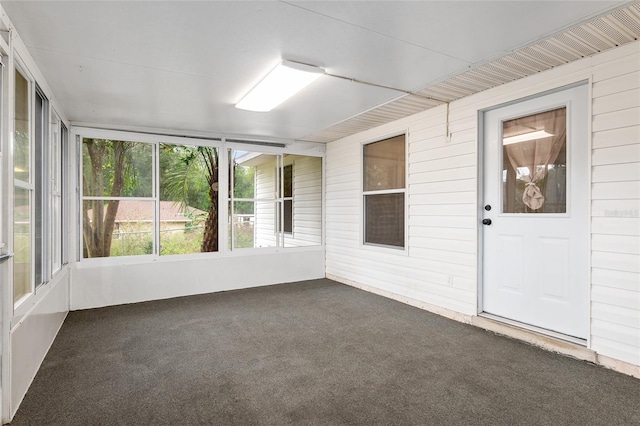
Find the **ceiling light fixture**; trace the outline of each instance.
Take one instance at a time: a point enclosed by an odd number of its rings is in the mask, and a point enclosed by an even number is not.
[[[275,68],[246,95],[236,104],[236,108],[253,111],[264,112],[269,111],[286,100],[325,73],[324,69],[300,63],[284,60]]]
[[[535,131],[522,134],[504,138],[503,141],[503,145],[515,144],[516,143],[534,140],[546,138],[554,136],[554,134],[549,133],[543,130],[539,130]]]

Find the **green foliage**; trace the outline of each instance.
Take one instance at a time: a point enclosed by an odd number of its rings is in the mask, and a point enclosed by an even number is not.
[[[194,147],[160,144],[160,199],[164,201],[175,201],[187,206],[194,207],[200,210],[208,211],[211,205],[206,167],[200,156],[199,148],[214,149],[205,147]]]

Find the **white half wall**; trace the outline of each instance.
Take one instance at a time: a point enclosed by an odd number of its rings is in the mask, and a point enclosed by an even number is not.
[[[10,383],[11,395],[9,408],[11,417],[15,414],[48,351],[65,319],[68,312],[70,268],[64,268],[52,281],[38,290],[38,300],[26,315],[11,327],[9,336],[11,353],[10,360]],[[8,385],[5,381],[3,385]]]
[[[71,310],[75,310],[200,294],[322,278],[324,277],[324,246],[264,253],[256,252],[221,257],[182,259],[163,259],[141,263],[100,264],[85,262],[78,263],[72,274],[71,287]]]

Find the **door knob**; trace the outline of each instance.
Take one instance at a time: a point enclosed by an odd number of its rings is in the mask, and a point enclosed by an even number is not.
[[[492,222],[491,219],[483,219],[482,222],[483,225],[491,225]]]

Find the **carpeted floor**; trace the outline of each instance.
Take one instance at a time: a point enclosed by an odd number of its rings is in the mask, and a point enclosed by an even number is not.
[[[12,423],[16,425],[286,425],[291,424],[314,425],[640,425],[640,380],[549,352],[325,279],[274,286],[83,311],[71,312]]]

